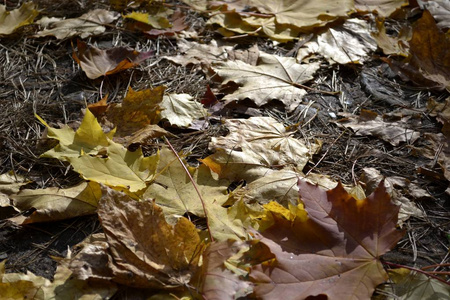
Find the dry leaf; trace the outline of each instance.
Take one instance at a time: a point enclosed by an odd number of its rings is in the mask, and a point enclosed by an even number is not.
[[[207,117],[208,113],[199,102],[193,101],[193,97],[188,94],[169,94],[164,96],[161,105],[162,110],[161,113],[161,119],[165,119],[169,121],[170,124],[180,127],[188,127],[192,122],[194,120]]]
[[[377,285],[385,281],[388,277],[379,259],[381,255],[393,248],[404,234],[396,229],[398,208],[391,201],[382,184],[372,195],[363,200],[354,200],[339,184],[335,189],[328,191],[323,190],[302,180],[299,180],[300,197],[305,207],[304,211],[301,206],[284,209],[287,214],[275,211],[270,213],[274,225],[255,237],[269,247],[271,252],[275,255],[275,259],[264,264],[254,266],[249,274],[256,285],[254,289],[256,297],[263,299],[304,299],[310,296],[322,296],[331,299],[369,299]]]
[[[108,267],[113,273],[113,281],[130,286],[145,288],[168,288],[183,287],[189,283],[197,269],[202,252],[203,244],[194,224],[184,217],[178,218],[174,225],[167,223],[162,209],[151,200],[135,201],[125,194],[105,187],[104,195],[99,204],[98,213],[109,244],[109,256]]]
[[[246,243],[239,241],[223,241],[210,244],[204,253],[203,260],[204,260],[202,274],[204,273],[202,287],[202,295],[205,300],[213,299],[230,300],[238,299],[246,296],[252,292],[252,283],[244,280],[238,274],[234,273],[229,269],[230,265],[227,261],[234,255],[235,255],[244,249],[248,248]]]
[[[87,45],[85,42],[78,40],[77,45],[78,51],[73,53],[73,57],[81,67],[86,74],[88,78],[92,79],[116,73],[135,66],[147,59],[153,55],[153,51],[139,53],[138,51],[128,49],[123,47],[119,47],[106,50],[102,50],[92,46]]]
[[[242,153],[247,157],[253,157],[248,163],[257,162],[268,167],[274,167],[291,168],[298,171],[301,171],[312,155],[318,150],[319,146],[315,143],[311,143],[307,145],[302,141],[293,137],[294,132],[287,132],[284,126],[271,117],[252,117],[246,120],[240,119],[226,119],[225,126],[229,129],[230,133],[224,137],[213,137],[209,146],[210,149],[223,149],[228,150],[230,154],[237,153]],[[237,172],[241,171],[238,168]]]
[[[318,35],[315,39],[305,43],[303,47],[299,49],[297,56],[297,61],[306,61],[311,54],[320,54],[324,56],[330,64],[337,63],[341,64],[354,63],[362,63],[368,58],[370,53],[375,51],[377,47],[376,41],[373,39],[369,30],[369,25],[366,21],[357,19],[349,19],[341,26],[328,29],[325,33]]]
[[[143,24],[151,26],[151,28],[162,29],[171,27],[172,26],[167,18],[174,12],[166,7],[159,4],[155,11],[151,13],[134,12],[124,15],[124,19],[127,19],[139,22]]]
[[[131,87],[129,88],[126,96],[121,104],[112,104],[108,109],[106,113],[107,119],[114,123],[117,128],[117,136],[122,137],[129,136],[140,130],[150,124],[156,124],[160,118],[159,116],[161,112],[161,104],[166,86],[159,86],[152,89],[147,89],[140,91],[134,91]]]
[[[365,12],[367,11],[371,12],[375,12],[381,17],[388,17],[394,12],[398,9],[409,4],[407,0],[355,0],[355,6],[357,10]]]
[[[427,108],[429,111],[429,115],[436,118],[443,125],[442,130],[441,130],[444,135],[450,138],[450,97],[448,97],[445,101],[440,103],[436,101],[432,98],[429,99],[427,103]]]
[[[23,26],[27,25],[32,24],[35,18],[39,13],[35,8],[35,4],[31,2],[27,2],[22,4],[19,8],[9,11],[7,11],[5,5],[0,5],[0,36],[12,34],[14,31]]]
[[[183,30],[187,28],[188,25],[185,22],[186,17],[182,12],[178,11],[177,11],[170,17],[171,27],[162,29],[153,29],[146,31],[143,32],[146,34],[152,36],[157,36],[161,35],[168,36],[173,36]]]
[[[302,64],[298,64],[294,58],[272,55],[261,52],[257,66],[253,66],[245,63],[238,60],[234,61],[218,62],[213,64],[214,71],[223,79],[222,84],[225,85],[231,82],[235,82],[239,87],[236,91],[223,97],[226,103],[242,100],[248,98],[255,102],[256,106],[262,106],[275,99],[284,103],[288,111],[294,110],[301,102],[302,97],[307,93],[302,85],[312,79],[314,74],[319,68],[319,63]]]
[[[383,50],[384,54],[389,55],[393,55],[391,54],[407,57],[409,54],[409,45],[408,41],[409,41],[411,37],[411,33],[409,29],[405,27],[399,32],[398,36],[394,37],[394,36],[387,35],[385,26],[384,25],[384,20],[377,19],[376,22],[378,32],[371,32],[377,42],[378,46]]]
[[[35,23],[45,28],[34,35],[37,37],[48,36],[54,36],[58,39],[63,39],[75,36],[79,36],[82,38],[86,38],[92,35],[97,35],[103,33],[106,29],[103,25],[108,24],[119,18],[120,14],[116,12],[113,12],[102,9],[95,9],[77,18],[64,19],[44,17]]]
[[[362,110],[359,116],[347,113],[343,113],[340,115],[347,117],[336,122],[336,123],[341,126],[353,129],[358,136],[371,135],[378,137],[388,142],[394,146],[398,146],[402,142],[406,142],[410,144],[414,143],[420,136],[420,132],[407,128],[411,126],[407,123],[411,120],[411,116],[407,116],[399,118],[394,118],[394,120],[389,120],[387,117],[385,118],[378,115],[374,112],[366,110]]]
[[[404,300],[443,299],[447,299],[450,294],[450,287],[449,285],[421,273],[416,272],[403,268],[389,270],[389,277],[393,282],[393,284],[385,285],[381,289],[390,295],[396,295],[394,296],[388,296],[386,300]]]
[[[35,209],[32,214],[26,217],[22,224],[38,222],[44,222],[61,220],[96,213],[98,202],[101,196],[101,192],[99,184],[95,182],[84,182],[76,186],[70,188],[62,189],[54,187],[33,190],[27,189],[23,190],[17,194],[9,196],[13,201],[14,206],[22,211],[26,211],[31,209]]]
[[[430,13],[436,21],[438,27],[443,29],[448,28],[446,29],[450,28],[450,0],[434,0],[432,1],[422,2],[423,7],[430,12]]]

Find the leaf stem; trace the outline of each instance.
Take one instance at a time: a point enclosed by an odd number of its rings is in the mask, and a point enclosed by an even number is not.
[[[444,280],[439,277],[434,275],[429,272],[419,269],[416,268],[398,264],[385,261],[381,260],[382,264],[397,268],[403,268],[420,273],[421,273],[427,276],[435,279],[447,285],[450,285],[450,282],[448,282]]]
[[[196,191],[198,195],[201,202],[204,213],[205,213],[206,223],[209,235],[211,242],[215,242],[211,232],[209,224],[209,220],[205,203],[197,186],[192,176],[186,166],[183,162],[178,154],[175,150],[174,148],[167,138],[167,137],[163,136],[163,137],[165,141],[168,145],[171,150],[177,158],[180,163],[188,176]]]

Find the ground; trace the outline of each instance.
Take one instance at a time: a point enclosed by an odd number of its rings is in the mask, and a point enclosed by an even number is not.
[[[123,46],[138,47],[140,51],[157,50],[155,55],[137,67],[103,78],[89,80],[71,57],[75,40],[58,40],[49,37],[33,38],[29,34],[35,29],[31,24],[13,36],[2,38],[0,44],[0,144],[1,174],[12,170],[17,174],[26,176],[31,182],[26,188],[69,187],[82,180],[65,164],[53,159],[39,158],[40,154],[49,149],[49,142],[43,142],[44,128],[35,117],[36,113],[52,125],[65,124],[77,127],[87,104],[96,102],[107,93],[111,102],[121,102],[128,85],[137,90],[166,84],[168,92],[187,93],[197,99],[202,97],[208,85],[216,89],[219,85],[196,68],[178,66],[160,58],[177,53],[176,40],[162,36],[151,40],[138,32],[131,32],[118,27],[108,28],[107,32],[91,39],[102,47]],[[437,178],[418,173],[417,168],[430,164],[430,160],[414,155],[413,147],[419,147],[426,142],[419,139],[413,146],[406,143],[395,146],[371,136],[358,136],[351,130],[337,126],[334,122],[341,111],[358,112],[362,109],[374,111],[380,115],[407,108],[422,112],[429,98],[443,99],[449,94],[444,91],[428,90],[404,81],[390,72],[386,64],[375,56],[363,65],[324,65],[309,86],[319,90],[332,90],[334,85],[347,94],[350,100],[343,105],[338,96],[311,92],[304,100],[305,104],[314,100],[313,107],[319,112],[298,136],[316,137],[323,142],[322,150],[307,165],[304,172],[311,170],[347,184],[358,182],[364,168],[375,167],[385,177],[402,176],[430,193],[431,198],[419,200],[415,203],[426,215],[421,217],[412,217],[403,225],[407,233],[394,250],[383,258],[397,264],[418,267],[449,263],[450,200],[446,192],[449,183],[443,177]],[[6,268],[8,272],[30,272],[52,279],[57,266],[54,257],[64,257],[69,249],[89,235],[102,230],[95,215],[57,222],[19,226],[7,220],[0,220],[0,260],[7,259]],[[223,135],[227,132],[220,119],[212,120],[209,128],[201,131],[170,129],[177,137],[170,139],[176,149],[190,152],[189,162],[194,163],[212,153],[207,148],[211,137]],[[251,101],[222,111],[222,118],[247,118],[252,115],[244,107],[253,107],[252,114],[271,116],[287,126],[305,121],[299,109],[289,113],[276,101],[262,107],[256,107]],[[93,9],[110,7],[105,1],[57,1],[35,0],[42,13],[56,17],[75,17]],[[242,50],[256,43],[261,50],[272,54],[287,55],[295,43],[274,44],[265,38],[245,37],[233,41]],[[222,37],[204,25],[205,19],[190,10],[187,23],[197,30],[202,42]],[[425,115],[420,126],[415,129],[422,133],[439,133],[442,126],[436,119]],[[160,138],[142,146],[145,154],[151,154],[165,142]],[[405,105],[392,105],[388,98],[400,99]],[[13,1],[6,1],[7,7],[14,8],[19,5]],[[442,173],[436,165],[432,171],[438,174]],[[168,1],[186,10],[180,3]],[[439,271],[450,271],[446,266]]]

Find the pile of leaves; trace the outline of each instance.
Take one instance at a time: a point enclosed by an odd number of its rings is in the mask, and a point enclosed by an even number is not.
[[[48,93],[63,98],[63,118],[56,118],[35,103],[42,86],[30,95],[26,80],[8,80],[5,71],[2,79],[22,91],[20,103],[33,102],[27,137],[33,133],[36,149],[28,150],[35,159],[16,168],[11,153],[5,156],[10,162],[0,177],[0,227],[21,227],[97,214],[101,229],[53,260],[58,264],[52,280],[36,274],[7,271],[9,252],[0,253],[0,275],[0,295],[13,299],[50,299],[70,294],[75,298],[106,299],[128,293],[148,298],[221,299],[255,298],[260,299],[306,299],[311,297],[333,299],[445,299],[450,293],[448,255],[432,266],[411,267],[381,257],[396,247],[407,232],[411,240],[410,218],[427,219],[427,214],[416,200],[433,199],[433,194],[450,195],[450,116],[449,14],[442,14],[446,1],[426,2],[420,6],[401,1],[222,1],[188,0],[176,2],[110,0],[75,16],[56,17],[47,2],[27,2],[10,9],[0,5],[0,38],[6,41],[6,55],[17,39],[31,39],[42,48],[36,59],[35,73],[46,72],[44,60],[56,62],[43,49],[65,45],[65,63],[79,71],[69,76],[66,91],[78,86],[75,93],[65,93],[57,81]],[[374,139],[377,145],[349,162],[353,166],[344,170],[346,175],[326,171],[326,161],[344,134],[357,138]],[[354,176],[356,160],[368,157],[392,157],[398,151],[415,157],[417,164],[409,167],[420,175],[388,174],[368,165],[360,167],[360,178]],[[340,68],[359,68],[361,83],[371,96],[355,104],[351,88],[335,78]],[[145,71],[157,73],[164,69],[191,71],[192,77],[172,72],[170,79],[145,81]],[[65,179],[42,184],[44,167],[52,164]],[[408,82],[424,94],[412,93],[382,77]],[[372,97],[389,111],[382,113],[365,108]],[[175,89],[176,82],[192,85],[191,78],[200,78],[201,87]],[[420,187],[419,179],[437,184],[433,191]],[[344,144],[345,156],[364,144]],[[117,46],[122,35],[128,42],[134,47]],[[12,135],[2,138],[3,145],[13,145]],[[336,136],[318,126],[342,131]],[[364,65],[377,59],[379,67]],[[433,130],[424,129],[433,120]],[[4,102],[12,94],[5,90]],[[441,242],[448,251],[448,239]]]

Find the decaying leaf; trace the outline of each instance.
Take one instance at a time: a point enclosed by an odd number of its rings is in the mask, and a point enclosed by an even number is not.
[[[113,283],[107,282],[98,283],[79,280],[73,277],[71,271],[64,265],[58,265],[53,282],[43,277],[37,276],[30,272],[24,273],[5,273],[4,261],[0,263],[0,295],[5,299],[33,299],[38,300],[57,299],[70,295],[76,299],[94,300],[95,299],[106,299],[111,297],[116,293],[117,289]]]
[[[312,40],[308,42],[298,51],[297,58],[298,61],[303,61],[308,58],[311,54],[318,54],[323,55],[328,62],[332,64],[335,63],[343,64],[352,63],[362,63],[368,58],[369,54],[377,49],[377,45],[369,30],[369,25],[366,21],[357,19],[349,19],[341,26],[328,29],[326,32],[317,36]]]
[[[99,184],[95,182],[84,182],[76,186],[65,189],[61,189],[54,187],[33,190],[27,189],[23,190],[17,194],[9,196],[13,201],[14,206],[22,211],[26,211],[30,209],[36,210],[24,220],[22,224],[34,223],[35,222],[54,221],[76,217],[95,213],[101,196],[101,192]]]
[[[152,89],[151,88],[140,91],[134,91],[131,87],[129,88],[126,96],[121,104],[113,104],[109,106],[105,116],[117,127],[116,134],[121,137],[128,136],[145,127],[151,124],[156,124],[160,117],[159,116],[161,112],[161,104],[166,86],[159,86]]]
[[[410,56],[404,62],[400,62],[390,59],[384,59],[389,63],[392,68],[400,74],[405,76],[418,85],[439,89],[450,89],[450,53],[448,50],[450,47],[450,37],[441,31],[437,26],[435,21],[429,12],[425,10],[421,18],[413,24],[413,30],[412,37],[409,43],[410,51]]]
[[[389,55],[397,55],[407,57],[409,53],[409,45],[408,41],[409,41],[411,37],[411,33],[408,27],[403,28],[396,37],[388,35],[384,24],[384,20],[376,19],[377,32],[371,32],[377,42],[378,46],[383,50],[384,54]]]
[[[203,250],[203,244],[194,224],[184,217],[179,217],[174,224],[167,223],[163,210],[151,200],[135,201],[125,194],[105,187],[104,195],[99,204],[98,214],[107,238],[109,249],[108,267],[113,273],[113,281],[130,286],[146,288],[168,288],[181,287],[187,285],[198,268],[199,260]]]
[[[326,1],[316,2],[304,0],[300,1],[294,0],[271,0],[267,1],[257,0],[251,2],[244,0],[242,1],[216,1],[210,4],[210,9],[220,9],[223,13],[216,13],[208,20],[207,24],[216,24],[222,27],[219,32],[225,35],[230,35],[230,31],[241,34],[257,35],[262,34],[280,42],[286,42],[294,39],[298,37],[301,31],[310,30],[315,27],[323,26],[328,23],[333,21],[340,17],[344,17],[353,10],[353,2],[348,0],[336,1]],[[253,13],[254,9],[258,13]]]
[[[19,8],[9,11],[7,11],[5,5],[0,5],[0,36],[12,34],[15,30],[23,26],[27,25],[32,24],[35,18],[39,13],[35,8],[36,8],[35,4],[31,2],[27,2],[22,4]]]
[[[443,29],[448,28],[446,29],[450,28],[450,1],[448,0],[434,0],[432,1],[422,2],[422,4],[430,13],[436,21],[438,27]]]
[[[374,111],[362,110],[359,116],[354,116],[353,114],[345,113],[340,114],[346,118],[337,121],[337,124],[354,130],[356,135],[362,136],[367,135],[372,135],[380,138],[388,142],[394,146],[398,146],[402,142],[406,142],[410,144],[414,143],[420,136],[420,132],[415,131],[409,128],[410,127],[408,123],[411,119],[411,116],[399,117],[378,116]],[[412,121],[416,121],[413,118]]]
[[[215,149],[216,153],[202,161],[209,166],[222,177],[226,177],[232,180],[240,179],[244,179],[250,182],[252,178],[246,177],[246,169],[243,164],[248,164],[249,171],[255,174],[250,176],[255,179],[265,175],[257,171],[266,172],[270,167],[289,168],[300,172],[314,153],[318,150],[319,146],[315,143],[306,143],[292,136],[293,132],[287,132],[284,126],[271,117],[253,117],[246,120],[240,119],[229,119],[225,121],[226,127],[230,130],[230,134],[224,137],[212,138],[209,148]],[[217,164],[221,165],[219,169],[213,166]],[[235,175],[242,176],[234,179]],[[258,170],[258,166],[263,167]]]
[[[361,180],[366,186],[366,191],[368,194],[373,192],[383,179],[385,183],[386,189],[394,203],[400,207],[398,218],[399,222],[398,225],[402,226],[404,222],[412,216],[417,217],[424,217],[425,213],[417,207],[413,200],[420,200],[432,197],[426,190],[421,188],[414,183],[407,180],[406,178],[398,176],[388,177],[384,178],[378,170],[371,168],[364,168],[362,171]]]
[[[178,11],[176,11],[170,18],[171,27],[162,29],[156,29],[154,28],[150,30],[146,31],[144,31],[146,35],[153,36],[157,36],[161,35],[168,36],[173,36],[183,30],[187,28],[188,25],[185,22],[186,17],[185,16],[182,12]]]
[[[198,101],[193,101],[193,97],[188,94],[169,94],[164,96],[161,105],[162,110],[161,113],[161,119],[165,119],[169,121],[171,125],[175,125],[181,127],[186,127],[190,125],[192,121],[197,119],[204,118],[208,115],[207,111]]]
[[[355,6],[357,10],[361,11],[365,11],[376,12],[379,16],[384,17],[388,17],[394,12],[398,9],[409,4],[407,0],[355,0]]]
[[[244,280],[239,276],[243,274],[238,274],[231,271],[231,267],[228,261],[233,255],[235,255],[244,249],[249,248],[245,242],[237,241],[224,241],[211,243],[204,253],[203,273],[204,275],[202,286],[202,294],[205,300],[211,299],[232,300],[241,298],[246,296],[252,292],[252,283]]]
[[[223,97],[226,103],[242,100],[249,98],[258,106],[262,106],[273,100],[278,100],[284,103],[288,111],[295,109],[301,102],[302,97],[306,94],[303,84],[307,82],[313,78],[313,74],[319,69],[319,63],[302,64],[298,64],[294,58],[272,55],[261,52],[257,66],[247,64],[238,60],[234,61],[218,62],[213,65],[213,70],[223,79],[222,84],[225,85],[231,82],[235,82],[239,87],[236,91]]]
[[[94,115],[87,109],[85,116],[78,130],[75,133],[70,127],[66,126],[61,129],[56,129],[51,127],[41,119],[40,120],[48,129],[48,136],[58,140],[59,144],[54,148],[44,153],[42,156],[57,158],[64,161],[68,161],[73,167],[75,171],[79,173],[87,180],[91,180],[111,186],[121,187],[128,189],[132,192],[136,192],[145,188],[152,179],[158,163],[159,158],[159,154],[149,157],[144,157],[140,148],[133,152],[128,150],[121,145],[116,143],[111,140],[113,133],[105,134],[102,130]]]
[[[113,74],[135,66],[153,55],[153,51],[139,53],[138,51],[120,47],[104,50],[88,45],[84,42],[78,39],[77,44],[78,51],[73,53],[73,57],[81,67],[89,79],[95,79],[99,77]]]
[[[116,12],[109,11],[102,9],[95,9],[77,18],[64,19],[44,17],[35,23],[44,28],[35,35],[37,37],[50,36],[54,36],[58,39],[63,39],[75,36],[79,36],[83,39],[92,35],[97,35],[103,33],[106,29],[106,27],[102,25],[108,24],[119,18],[120,15]]]
[[[227,50],[231,50],[233,46],[219,46],[217,41],[213,40],[208,44],[200,44],[196,42],[191,42],[184,39],[179,39],[177,42],[177,46],[181,54],[177,54],[176,56],[165,56],[164,58],[177,64],[185,66],[192,64],[196,65],[198,64],[202,64],[209,68],[212,62],[224,60],[228,57]]]
[[[24,177],[13,173],[14,172],[9,172],[0,175],[0,221],[14,216],[18,214],[19,212],[12,204],[8,195],[15,194],[19,192],[21,186],[23,186],[29,183]]]
[[[383,290],[387,292],[391,295],[396,295],[393,297],[389,296],[387,300],[407,300],[440,299],[446,299],[450,293],[450,286],[433,278],[429,277],[424,274],[412,271],[404,268],[389,270],[389,277],[393,282],[393,284],[388,284],[384,285]]]
[[[427,103],[427,108],[429,111],[430,116],[435,117],[443,125],[442,130],[441,130],[444,135],[450,138],[450,97],[449,97],[443,102],[439,103],[432,98],[431,97]]]
[[[262,233],[255,233],[255,237],[269,247],[276,260],[254,266],[251,270],[250,276],[255,285],[254,291],[256,296],[262,299],[304,299],[310,296],[321,296],[330,299],[369,299],[377,285],[389,278],[378,258],[394,247],[404,233],[396,229],[398,207],[392,204],[383,184],[372,194],[364,200],[355,200],[339,184],[335,189],[327,191],[299,179],[299,193],[305,209],[300,205],[284,212],[279,208],[270,214],[274,224]]]
[[[150,13],[136,12],[132,12],[124,16],[124,19],[133,20],[140,23],[151,26],[151,28],[162,29],[171,27],[168,17],[173,14],[173,10],[161,5],[158,5],[157,11]]]

